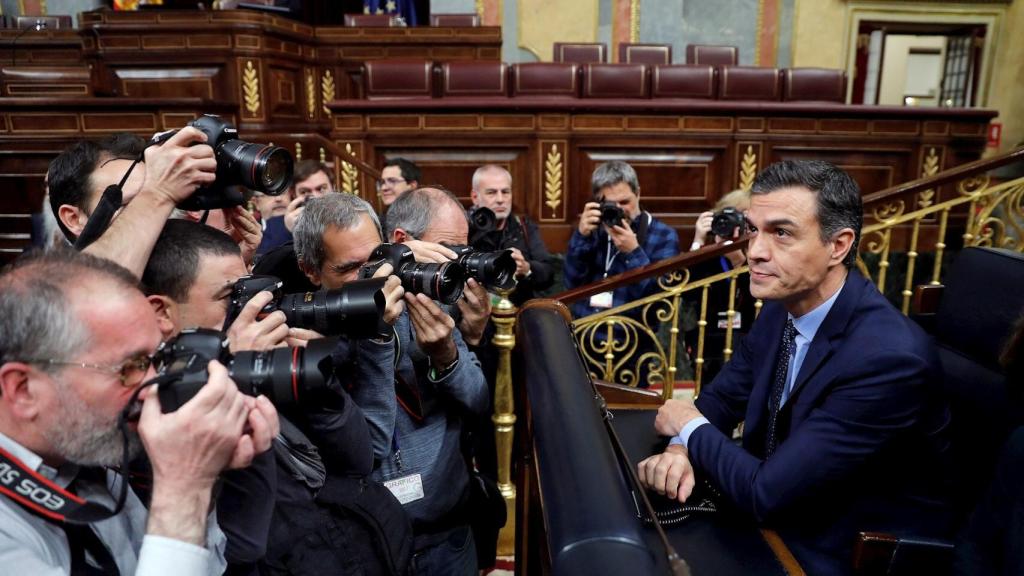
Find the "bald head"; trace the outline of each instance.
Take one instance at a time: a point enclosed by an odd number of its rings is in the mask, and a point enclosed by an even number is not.
[[[393,241],[400,241],[404,238],[446,243],[465,244],[468,236],[468,222],[465,211],[458,199],[449,190],[433,187],[415,189],[404,193],[389,207],[386,218],[387,226],[387,237]]]

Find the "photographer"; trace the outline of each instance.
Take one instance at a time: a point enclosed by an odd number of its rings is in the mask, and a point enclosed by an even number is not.
[[[385,161],[382,167],[381,176],[377,183],[377,193],[384,211],[404,192],[418,188],[421,175],[419,167],[411,161],[404,158],[390,158]]]
[[[483,413],[488,403],[485,381],[475,357],[468,351],[453,319],[425,294],[404,294],[407,311],[397,318],[394,325],[397,343],[387,343],[390,351],[395,344],[400,351],[393,379],[362,381],[351,392],[369,420],[378,464],[373,475],[393,491],[412,519],[415,536],[415,569],[417,574],[476,574],[476,559],[466,509],[469,475],[458,446],[462,415]],[[355,278],[382,239],[375,214],[367,202],[348,194],[310,200],[294,231],[298,261],[314,283],[336,289]],[[464,212],[457,204],[453,209],[461,220],[463,242],[467,228]],[[408,193],[393,204],[391,214],[402,214],[401,205]],[[357,344],[357,351],[372,352],[373,341]],[[443,221],[449,213],[439,209],[434,214],[435,221]],[[360,364],[382,361],[366,355],[356,360]]]
[[[291,248],[292,236],[291,232],[296,222],[301,215],[303,207],[308,199],[322,196],[335,191],[328,167],[322,163],[311,159],[307,159],[296,163],[293,175],[293,184],[286,193],[279,196],[254,195],[254,202],[261,196],[258,203],[262,219],[263,239],[257,250],[257,255],[263,255],[285,245]]]
[[[504,168],[493,164],[481,166],[473,173],[471,198],[475,209],[484,208],[490,209],[495,214],[496,224],[494,231],[484,232],[470,229],[471,245],[477,250],[488,251],[511,249],[516,263],[516,287],[509,299],[518,306],[535,296],[537,292],[549,288],[555,279],[548,252],[536,224],[527,217],[514,214],[512,203],[512,175]]]
[[[626,162],[612,161],[598,166],[592,177],[593,200],[585,204],[577,229],[571,237],[565,261],[564,279],[566,288],[573,288],[641,267],[678,254],[678,235],[673,229],[639,207],[640,188],[635,171]],[[578,318],[633,301],[656,291],[656,279],[648,279],[593,296],[587,301],[578,302],[572,306],[573,313]],[[602,219],[602,202],[614,211],[615,206],[621,209],[622,220],[612,221]]]
[[[241,394],[218,362],[209,363],[209,380],[199,393],[175,412],[163,413],[155,389],[143,389],[139,424],[117,425],[141,382],[153,375],[149,357],[161,339],[156,320],[130,272],[111,262],[64,249],[22,257],[0,275],[0,430],[0,443],[14,471],[0,479],[8,487],[0,501],[0,561],[9,573],[40,575],[77,573],[209,575],[222,573],[224,536],[208,516],[214,484],[223,469],[244,467],[268,448],[277,428],[276,414],[254,399]],[[139,453],[143,445],[153,464],[152,495],[148,512],[113,466],[123,466],[125,458]],[[58,515],[44,518],[39,504],[20,498],[13,485],[36,484],[34,495]],[[85,499],[85,504],[74,507],[71,493]],[[123,507],[113,504],[123,495]]]

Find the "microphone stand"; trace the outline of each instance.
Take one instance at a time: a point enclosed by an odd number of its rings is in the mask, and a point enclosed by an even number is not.
[[[27,33],[31,31],[41,31],[47,28],[46,22],[37,19],[34,25],[25,28],[15,36],[10,45],[12,52],[12,67],[16,65],[16,46],[18,41]]]

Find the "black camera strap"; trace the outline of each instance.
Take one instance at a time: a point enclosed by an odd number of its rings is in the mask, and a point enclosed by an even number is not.
[[[118,184],[108,186],[104,191],[96,207],[90,217],[85,227],[74,244],[74,248],[79,251],[83,250],[101,236],[108,228],[116,212],[122,207],[123,199],[123,187],[135,167],[142,161],[144,152],[139,153]]]

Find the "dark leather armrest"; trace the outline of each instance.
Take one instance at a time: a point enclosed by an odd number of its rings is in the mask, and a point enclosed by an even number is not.
[[[937,576],[950,574],[954,545],[950,540],[910,537],[898,537],[887,533],[860,532],[854,550],[854,572],[860,576],[915,576],[921,574]]]

